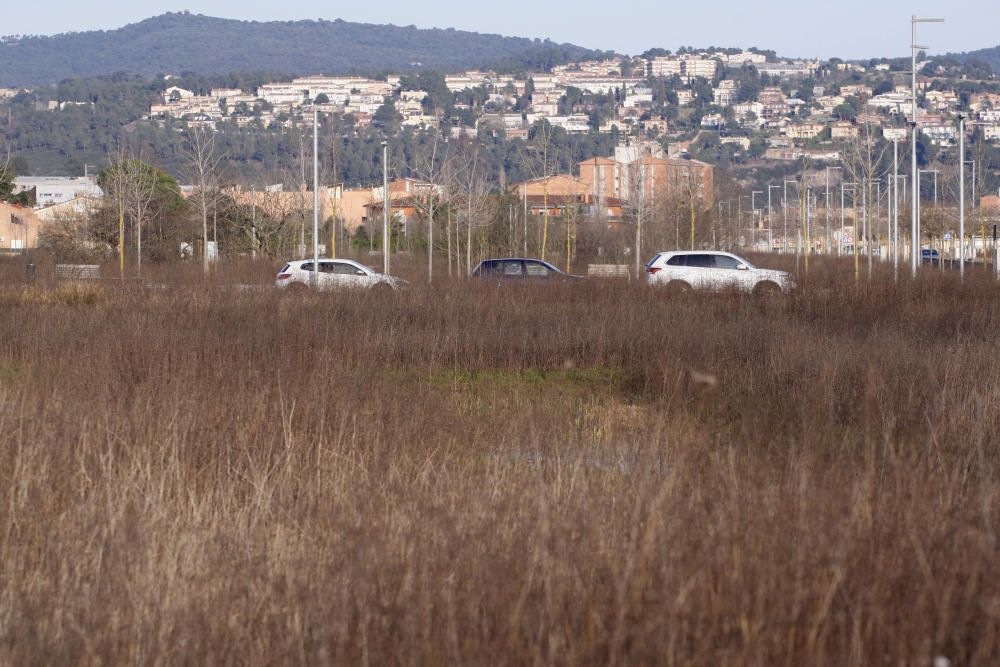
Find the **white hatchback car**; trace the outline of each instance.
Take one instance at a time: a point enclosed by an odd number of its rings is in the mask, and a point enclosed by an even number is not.
[[[646,265],[647,282],[651,285],[666,286],[679,290],[695,289],[716,291],[730,289],[758,293],[775,292],[787,292],[796,287],[795,278],[787,272],[757,268],[748,261],[731,253],[715,251],[674,251],[657,253]]]
[[[319,259],[319,272],[314,272],[314,263],[312,259],[288,261],[277,274],[275,283],[279,288],[305,289],[314,286],[314,277],[319,278],[315,286],[321,290],[330,290],[346,288],[375,289],[399,289],[405,285],[406,281],[396,277],[380,273],[371,268],[352,260],[342,259]]]

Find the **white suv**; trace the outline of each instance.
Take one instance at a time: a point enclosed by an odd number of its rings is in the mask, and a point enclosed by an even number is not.
[[[646,265],[647,284],[667,286],[679,290],[695,289],[702,290],[715,290],[734,289],[757,293],[789,291],[797,286],[792,275],[783,271],[759,269],[746,260],[730,253],[714,251],[675,251],[657,253]]]
[[[398,289],[406,284],[404,280],[378,272],[353,260],[339,259],[319,259],[319,273],[314,273],[314,260],[294,260],[285,264],[276,276],[277,287],[303,290],[313,286],[314,276],[318,277],[317,288],[323,290],[350,288]]]

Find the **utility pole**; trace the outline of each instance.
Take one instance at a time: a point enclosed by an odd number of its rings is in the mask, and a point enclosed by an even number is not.
[[[313,257],[314,261],[312,274],[314,287],[319,287],[319,249],[318,245],[319,209],[319,193],[318,186],[319,182],[318,171],[318,110],[314,104],[313,113],[313,229]]]
[[[921,46],[916,43],[916,27],[918,23],[943,23],[944,19],[935,18],[931,19],[918,19],[915,15],[911,15],[911,126],[912,130],[911,151],[911,163],[913,186],[913,197],[911,203],[911,244],[913,248],[911,255],[911,277],[916,278],[920,256],[920,237],[918,203],[918,171],[916,147],[917,139],[917,98],[916,94],[917,84],[916,55],[918,49],[925,50],[930,47]]]

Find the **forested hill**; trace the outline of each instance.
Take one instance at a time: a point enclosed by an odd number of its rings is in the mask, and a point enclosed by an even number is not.
[[[959,54],[949,54],[954,58],[962,62],[967,62],[971,60],[979,60],[987,63],[992,67],[994,72],[1000,72],[1000,46],[980,49]]]
[[[333,21],[261,22],[224,19],[186,13],[169,13],[114,30],[7,39],[0,43],[0,86],[32,86],[74,78],[99,76],[119,72],[147,75],[188,72],[212,74],[253,71],[294,72],[300,74],[369,74],[385,70],[402,71],[422,66],[444,72],[485,66],[507,70],[545,68],[573,60],[599,56],[599,52],[568,44],[446,29],[430,29]]]

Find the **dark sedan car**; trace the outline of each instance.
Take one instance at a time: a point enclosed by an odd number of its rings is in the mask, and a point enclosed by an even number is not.
[[[583,279],[582,277],[566,273],[549,263],[539,259],[521,258],[497,258],[482,260],[473,272],[473,276],[482,278],[502,280],[525,281],[571,280]]]

